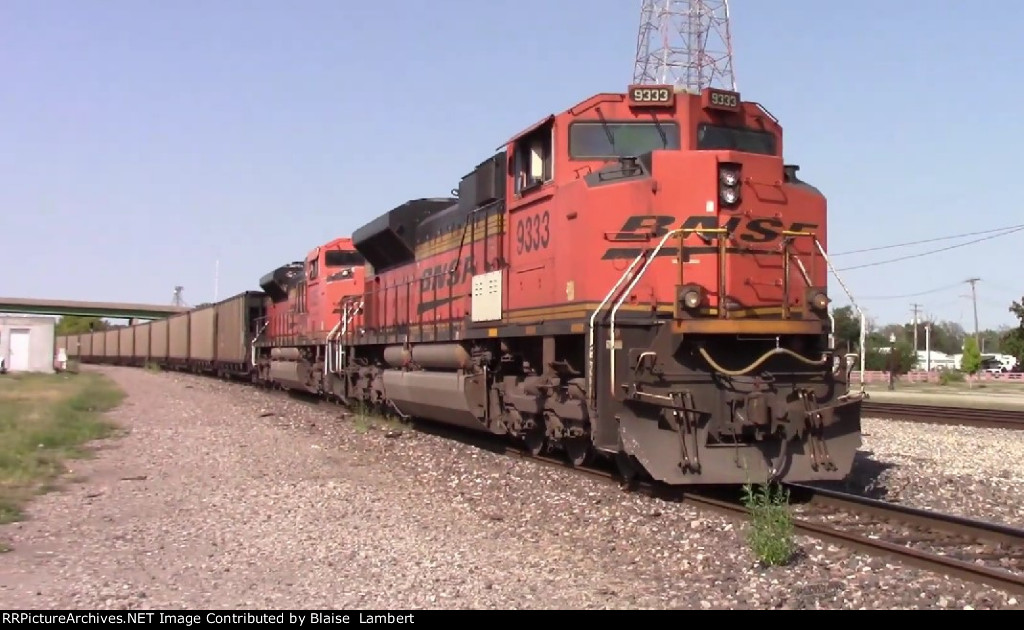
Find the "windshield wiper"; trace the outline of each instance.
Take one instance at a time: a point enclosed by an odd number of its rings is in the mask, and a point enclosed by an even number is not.
[[[661,138],[663,145],[663,149],[668,149],[668,141],[667,136],[656,116],[653,112],[650,115],[655,126]]]
[[[613,135],[600,107],[596,107],[596,111],[600,121],[603,129],[609,141],[611,149],[614,151],[615,147],[615,141]]]

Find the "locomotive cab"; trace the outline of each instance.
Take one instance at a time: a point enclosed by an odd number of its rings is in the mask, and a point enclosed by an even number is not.
[[[783,164],[783,132],[778,120],[759,104],[742,101],[739,93],[710,89],[692,95],[667,86],[634,86],[625,94],[598,94],[559,115],[548,116],[508,142],[508,205],[512,228],[508,250],[529,267],[548,259],[564,260],[551,282],[544,282],[523,307],[557,303],[569,282],[573,293],[600,299],[615,280],[619,263],[604,264],[592,275],[594,254],[602,261],[632,261],[647,247],[658,248],[657,256],[675,262],[649,267],[630,301],[643,299],[659,311],[669,309],[676,320],[691,322],[689,330],[742,330],[735,326],[706,320],[781,319],[792,321],[791,333],[818,334],[827,319],[826,197],[796,177],[797,166]],[[584,237],[559,242],[550,235],[563,231]],[[759,327],[748,323],[743,333]],[[671,233],[672,242],[659,242]],[[594,242],[605,246],[595,253]]]
[[[365,274],[365,258],[352,246],[352,238],[337,238],[328,243],[309,252],[306,258],[306,284],[302,294],[304,299],[301,307],[308,317],[307,332],[316,337],[319,342],[336,326],[341,316],[341,306],[343,302],[361,296]]]

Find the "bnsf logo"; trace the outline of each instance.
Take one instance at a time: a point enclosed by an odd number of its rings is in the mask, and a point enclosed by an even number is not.
[[[745,243],[754,244],[768,243],[779,239],[783,231],[791,231],[795,232],[812,231],[818,228],[818,224],[801,222],[793,222],[787,227],[782,220],[771,217],[752,218],[744,217],[732,217],[720,226],[716,216],[694,215],[685,219],[679,227],[686,229],[713,229],[721,227],[727,229],[733,238]],[[627,218],[618,232],[619,238],[633,236],[628,240],[636,241],[636,237],[647,234],[656,242],[666,235],[678,221],[677,217],[665,215],[635,215]],[[603,254],[602,259],[636,258],[641,252],[643,248],[634,247],[611,247]],[[667,246],[659,252],[659,256],[674,256],[678,253],[676,248]],[[707,253],[718,249],[712,246],[708,248],[704,247],[686,248],[693,253]]]

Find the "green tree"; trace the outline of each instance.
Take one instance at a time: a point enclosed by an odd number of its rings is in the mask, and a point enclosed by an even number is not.
[[[984,353],[999,353],[1003,352],[1002,341],[1002,336],[998,331],[989,329],[979,331],[980,345],[980,349],[984,349]]]
[[[848,305],[838,308],[833,311],[833,316],[835,324],[835,328],[833,332],[837,349],[842,348],[847,352],[851,352],[858,348],[860,344],[860,331],[861,327],[859,319],[854,312],[853,307]]]
[[[1020,302],[1014,301],[1008,309],[1014,316],[1018,318],[1018,326],[1006,332],[1001,339],[1001,346],[1004,352],[1012,355],[1016,357],[1018,364],[1024,364],[1024,296]]]
[[[912,343],[898,340],[890,352],[890,345],[887,339],[873,345],[869,343],[869,347],[865,359],[865,369],[873,371],[888,371],[893,370],[896,375],[902,375],[914,369],[917,363],[917,354],[913,351]]]
[[[959,353],[963,346],[963,341],[966,336],[964,329],[959,323],[948,321],[942,321],[933,326],[931,340],[932,348],[941,352],[951,355]]]
[[[87,333],[93,330],[105,330],[110,327],[102,318],[96,317],[67,315],[61,317],[55,325],[55,331],[57,335],[71,335]]]
[[[965,334],[962,326],[955,322],[945,321],[926,321],[919,324],[919,350],[926,350],[925,343],[925,330],[930,322],[931,330],[929,343],[931,352],[940,352],[951,355],[961,351]],[[907,325],[907,331],[912,337],[913,325]]]
[[[972,376],[970,386],[973,387],[973,380],[974,376],[981,367],[981,353],[976,339],[972,336],[968,336],[965,340],[961,362],[961,371],[962,371]]]

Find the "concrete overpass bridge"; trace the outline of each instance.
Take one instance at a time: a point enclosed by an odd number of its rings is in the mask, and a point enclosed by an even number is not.
[[[0,297],[0,313],[8,313],[63,316],[86,316],[119,319],[138,319],[147,320],[162,319],[174,314],[188,311],[188,307],[125,303],[52,300],[29,298],[12,298]]]

